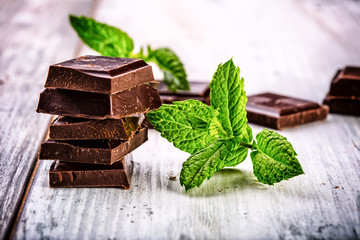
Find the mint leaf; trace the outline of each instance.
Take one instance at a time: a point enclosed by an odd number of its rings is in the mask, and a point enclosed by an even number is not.
[[[219,117],[222,124],[223,128],[226,132],[228,137],[239,136],[243,131],[244,126],[247,122],[245,106],[246,106],[247,98],[245,94],[244,87],[244,80],[242,77],[240,80],[240,69],[236,67],[231,59],[224,64],[220,64],[217,69],[213,76],[213,79],[210,83],[210,98],[211,106],[219,112]]]
[[[216,137],[210,135],[208,128],[209,123],[214,113],[212,108],[200,101],[194,100],[185,100],[187,101],[176,102],[172,105],[163,104],[159,109],[148,112],[146,116],[151,124],[160,132],[162,137],[166,138],[168,141],[173,142],[174,146],[191,154],[197,152],[206,147],[211,143],[216,140]]]
[[[198,152],[189,157],[184,163],[180,175],[180,184],[185,187],[186,190],[190,189],[196,186],[198,187],[202,184],[204,180],[209,179],[216,171],[220,170],[223,166],[221,160],[222,151],[224,150],[225,146],[224,141],[216,140],[209,145]]]
[[[248,150],[250,150],[246,147],[241,145],[241,143],[244,143],[250,146],[253,138],[252,133],[251,127],[247,124],[246,123],[245,129],[239,136],[231,138],[226,143],[227,148],[225,149],[230,153],[225,153],[226,157],[227,156],[224,160],[224,166],[227,167],[234,167],[236,166],[245,160],[248,154]]]
[[[237,148],[232,151],[229,151],[228,149],[233,147],[230,142],[227,142],[226,147],[226,149],[224,155],[226,156],[224,159],[224,167],[234,167],[241,163],[242,162],[247,158],[249,149],[245,147],[241,147]]]
[[[134,48],[133,40],[124,32],[117,28],[103,23],[100,23],[91,18],[88,18],[83,16],[79,17],[71,15],[69,17],[71,24],[78,34],[81,39],[90,47],[104,56],[119,57],[130,57],[131,53]]]
[[[267,129],[265,129],[257,135],[256,138],[258,142],[257,143],[256,151],[251,152],[251,157],[253,165],[253,170],[255,175],[260,182],[272,185],[275,183],[291,178],[304,173],[300,164],[295,155],[297,155],[290,142],[288,142],[286,138],[277,133]]]
[[[148,60],[155,62],[164,73],[164,82],[167,86],[169,90],[173,91],[180,90],[190,90],[189,84],[187,80],[187,76],[183,65],[179,58],[173,51],[168,48],[161,48],[153,50],[148,46]]]

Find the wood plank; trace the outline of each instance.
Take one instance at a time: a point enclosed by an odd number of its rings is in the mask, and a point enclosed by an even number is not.
[[[222,170],[200,188],[191,190],[186,194],[179,184],[179,174],[182,163],[189,155],[176,149],[152,129],[149,133],[149,141],[133,152],[135,164],[132,189],[128,191],[113,188],[99,189],[51,189],[48,185],[48,173],[50,162],[41,162],[14,238],[31,238],[80,239],[86,238],[133,239],[317,239],[358,239],[360,232],[360,146],[360,117],[331,114],[327,120],[281,131],[294,146],[306,174],[272,186],[268,186],[258,183],[253,174],[250,158],[236,168]],[[327,6],[324,1],[284,1],[277,5],[268,1],[182,1],[172,2],[160,1],[143,1],[129,2],[102,1],[96,12],[97,19],[120,27],[135,39],[135,46],[150,44],[154,47],[171,46],[184,61],[191,79],[209,80],[219,62],[228,60],[231,56],[242,69],[248,94],[270,90],[320,102],[328,91],[330,79],[337,68],[347,64],[360,64],[360,43],[347,39],[351,36],[359,40],[360,32],[356,25],[357,17],[344,17],[349,29],[345,31],[339,23],[334,25],[340,16],[355,15],[360,9],[359,4],[352,5],[333,1]],[[263,127],[251,124],[256,135]],[[318,2],[324,3],[321,12],[316,7]],[[344,36],[340,41],[334,32]],[[338,4],[340,12],[332,11]],[[130,9],[137,9],[136,17]],[[177,176],[175,181],[170,180],[170,176]],[[93,53],[88,48],[83,53]]]
[[[25,188],[35,162],[39,146],[46,131],[50,116],[35,113],[39,94],[42,90],[49,64],[64,60],[73,56],[75,48],[79,42],[76,35],[68,25],[64,25],[70,12],[87,14],[91,5],[89,1],[64,2],[60,1],[3,1],[0,10],[0,30],[1,34],[0,49],[0,182],[0,240],[5,237],[14,219]]]

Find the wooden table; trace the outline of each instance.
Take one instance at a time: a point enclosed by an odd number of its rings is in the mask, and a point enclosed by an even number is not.
[[[68,22],[68,14],[87,15],[121,28],[134,38],[136,49],[149,44],[153,47],[168,46],[176,51],[185,64],[190,80],[210,81],[218,64],[232,57],[242,70],[248,94],[270,91],[321,102],[328,91],[330,80],[337,69],[349,64],[360,65],[360,3],[356,1],[315,0],[253,1],[190,1],[144,1],[119,1],[1,0],[0,8],[0,239],[12,236],[17,239],[249,239],[360,239],[360,117],[330,114],[327,120],[281,131],[293,144],[305,172],[302,176],[270,186],[257,183],[252,171],[250,158],[236,168],[222,170],[199,188],[185,193],[178,180],[182,163],[189,155],[176,149],[152,129],[149,133],[149,141],[133,153],[135,164],[132,187],[129,191],[114,188],[50,189],[48,183],[49,161],[38,162],[37,157],[38,148],[47,131],[50,116],[35,112],[39,94],[42,90],[49,65],[80,55],[94,52],[82,45]],[[250,124],[255,133],[261,131],[261,126]],[[155,67],[156,78],[162,76]],[[170,180],[171,175],[177,177],[175,181]]]

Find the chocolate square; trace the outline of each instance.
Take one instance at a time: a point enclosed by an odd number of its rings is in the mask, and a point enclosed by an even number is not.
[[[107,94],[111,94],[129,89],[145,83],[153,82],[154,80],[152,69],[146,62],[140,59],[123,58],[99,56],[93,56],[89,55],[80,57],[56,64],[50,66],[48,76],[45,84],[45,88],[57,88]]]
[[[263,93],[261,94],[253,95],[248,97],[248,101],[246,107],[248,121],[254,123],[276,129],[281,129],[315,121],[325,119],[329,111],[327,106],[317,104],[317,103],[301,99],[270,93]]]
[[[330,90],[325,99],[323,103],[330,107],[330,112],[335,113],[346,114],[360,116],[360,67],[348,66],[343,69],[338,70],[331,82]]]
[[[323,103],[329,106],[330,108],[330,112],[332,113],[347,114],[351,115],[360,116],[360,97],[351,97],[333,96],[327,95]]]
[[[134,116],[126,117],[119,119],[112,119],[96,120],[80,118],[62,117],[58,117],[50,124],[49,137],[52,140],[99,140],[103,139],[114,140],[127,140],[132,137],[139,128],[141,124],[145,117],[144,114],[139,114]]]
[[[331,82],[331,84],[329,94],[331,96],[349,96],[347,97],[353,96],[360,97],[360,67],[350,66],[348,66],[341,70],[338,70]]]
[[[130,153],[145,142],[147,141],[147,128],[141,128],[136,134],[127,141],[119,140],[72,140],[60,141],[48,140],[42,143],[40,152],[39,159],[44,160],[58,160],[66,162],[74,162],[92,164],[101,164],[110,165],[122,160],[121,159],[126,155]]]
[[[73,90],[55,89],[45,89],[40,95],[37,112],[42,113],[80,118],[100,119],[111,118],[118,119],[140,113],[145,113],[153,109],[158,109],[161,105],[161,101],[157,90],[153,88],[148,84],[144,84],[139,86],[113,94],[106,94],[83,92]]]
[[[55,161],[52,164],[49,171],[49,183],[50,187],[120,187],[125,189],[129,189],[131,185],[131,177],[133,172],[133,168],[132,155],[128,154],[120,161],[111,165],[100,165],[76,163],[72,163]]]

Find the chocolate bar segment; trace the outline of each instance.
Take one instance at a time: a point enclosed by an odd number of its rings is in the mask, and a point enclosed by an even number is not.
[[[329,95],[332,96],[355,96],[360,97],[360,67],[355,67],[350,66],[346,67],[342,70],[338,70],[331,82],[330,90]]]
[[[37,112],[79,118],[99,119],[112,118],[118,119],[140,113],[145,113],[150,110],[159,108],[161,105],[161,101],[157,91],[148,84],[144,84],[128,90],[109,95],[105,94],[83,92],[71,90],[57,89],[45,89],[40,95]]]
[[[129,89],[145,83],[153,82],[154,80],[153,74],[151,66],[141,59],[119,58],[114,57],[94,56],[89,55],[73,59],[50,66],[48,76],[45,85],[46,88],[57,88],[90,92],[107,94],[111,94]]]
[[[105,165],[84,164],[78,163],[68,163],[56,161],[53,162],[50,168],[49,175],[49,183],[50,187],[120,187],[125,189],[129,189],[131,184],[131,177],[133,172],[133,168],[132,155],[128,154],[120,161],[109,166]]]
[[[246,107],[248,121],[254,123],[276,129],[281,129],[315,121],[325,119],[327,116],[329,110],[327,106],[317,104],[317,103],[305,100],[285,96],[271,93],[264,93],[262,94],[253,95],[248,97],[248,101]]]
[[[349,97],[333,96],[327,95],[327,96],[324,101],[324,104],[328,105],[330,108],[330,112],[334,113],[345,114],[360,116],[360,97]]]
[[[63,117],[59,117],[54,120],[50,125],[49,138],[52,140],[99,140],[103,139],[116,140],[127,140],[133,136],[140,126],[142,122],[145,117],[144,114],[139,114],[139,115],[127,117],[119,119],[112,119],[96,120],[80,118]]]
[[[60,141],[48,140],[42,143],[39,158],[42,160],[58,160],[66,162],[73,162],[93,164],[101,164],[110,165],[121,160],[126,155],[131,152],[144,143],[147,139],[147,128],[141,128],[133,137],[126,141],[118,140],[72,140]]]
[[[325,99],[323,103],[330,107],[330,112],[335,113],[346,114],[360,116],[360,67],[348,66],[343,69],[337,71],[331,82],[330,90]]]

